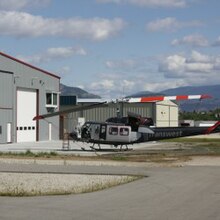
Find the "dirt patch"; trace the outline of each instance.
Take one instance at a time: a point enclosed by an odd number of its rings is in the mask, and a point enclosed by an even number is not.
[[[186,161],[183,161],[182,166],[220,166],[220,157],[218,156],[219,157],[213,156],[193,156],[195,157],[191,157],[190,160]]]

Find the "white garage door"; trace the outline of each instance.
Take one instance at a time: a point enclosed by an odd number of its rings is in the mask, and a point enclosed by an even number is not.
[[[27,142],[36,141],[36,121],[33,121],[33,119],[36,115],[37,111],[37,94],[36,90],[18,90],[17,93],[17,142]]]

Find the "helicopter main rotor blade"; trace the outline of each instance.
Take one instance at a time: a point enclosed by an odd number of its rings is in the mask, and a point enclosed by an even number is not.
[[[130,98],[126,101],[129,103],[139,103],[150,102],[164,101],[166,100],[175,101],[188,100],[197,99],[201,100],[202,99],[213,98],[209,95],[204,94],[202,95],[185,95],[169,96],[154,96],[144,97],[134,98]]]
[[[51,113],[40,115],[35,116],[33,119],[34,120],[38,120],[47,118],[59,115],[64,115],[72,112],[76,112],[84,110],[86,110],[94,108],[101,107],[106,106],[104,105],[108,102],[101,102],[103,103],[91,104],[93,105],[79,106],[75,107],[64,110]]]
[[[64,110],[46,114],[34,116],[33,120],[38,120],[47,118],[59,115],[64,115],[69,113],[74,112],[91,109],[93,108],[102,107],[106,105],[104,104],[113,103],[125,102],[130,103],[137,103],[154,102],[167,100],[176,101],[184,100],[197,99],[204,99],[211,98],[211,96],[209,95],[179,95],[175,96],[151,96],[147,97],[131,98],[127,98],[119,100],[106,101],[90,105],[83,106],[79,106]]]

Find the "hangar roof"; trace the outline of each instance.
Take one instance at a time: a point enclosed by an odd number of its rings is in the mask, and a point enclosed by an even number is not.
[[[34,66],[18,59],[4,53],[0,52],[0,55],[5,57],[14,61],[22,64],[31,68],[39,71],[45,74],[49,75],[58,79],[60,79],[60,77],[54,74],[44,70],[40,68]]]

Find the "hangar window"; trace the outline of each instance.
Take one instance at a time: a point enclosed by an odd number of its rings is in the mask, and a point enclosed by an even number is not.
[[[57,93],[49,92],[47,93],[46,94],[46,107],[57,107],[58,101],[58,94]]]

